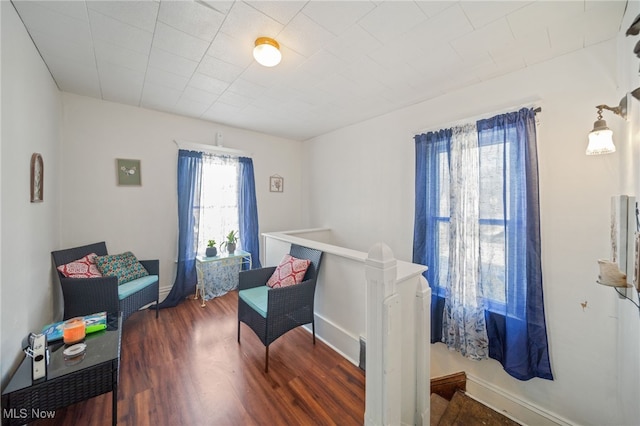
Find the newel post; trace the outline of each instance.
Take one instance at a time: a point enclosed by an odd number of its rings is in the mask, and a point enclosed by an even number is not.
[[[401,381],[400,348],[401,344],[400,321],[400,300],[395,287],[397,276],[397,263],[390,248],[382,243],[378,243],[369,250],[365,265],[365,270],[367,283],[366,356],[365,425],[399,425],[401,421]]]
[[[416,293],[416,383],[416,415],[415,424],[418,426],[430,424],[430,355],[431,325],[431,289],[425,277],[420,275],[418,287]]]

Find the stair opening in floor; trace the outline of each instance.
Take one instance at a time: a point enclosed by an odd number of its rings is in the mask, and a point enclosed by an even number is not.
[[[431,379],[430,412],[430,424],[442,426],[454,425],[477,426],[519,426],[517,422],[483,404],[466,394],[466,373],[462,372]]]

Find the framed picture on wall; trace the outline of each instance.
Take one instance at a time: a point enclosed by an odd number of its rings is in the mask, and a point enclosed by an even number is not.
[[[117,173],[117,184],[120,186],[141,186],[141,164],[140,160],[130,159],[116,159],[117,167],[116,171]]]
[[[44,175],[43,160],[41,154],[37,153],[33,153],[31,158],[30,169],[30,200],[32,203],[37,202],[43,202]]]
[[[283,177],[282,177],[278,175],[274,175],[270,177],[270,192],[283,192],[283,181],[284,181]]]

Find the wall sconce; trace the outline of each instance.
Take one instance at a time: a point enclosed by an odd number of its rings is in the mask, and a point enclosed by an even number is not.
[[[585,153],[588,155],[596,155],[607,154],[615,152],[616,150],[613,140],[613,132],[608,128],[605,120],[603,120],[602,113],[603,109],[609,110],[625,119],[627,116],[627,96],[625,95],[620,101],[619,105],[615,107],[610,107],[606,105],[597,105],[597,119],[594,123],[594,129],[588,134],[589,143]]]

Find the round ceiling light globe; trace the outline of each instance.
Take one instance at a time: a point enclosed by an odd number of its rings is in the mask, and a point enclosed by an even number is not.
[[[273,39],[266,37],[261,37],[256,40],[253,55],[257,62],[266,67],[272,67],[278,65],[282,58],[278,43]]]

